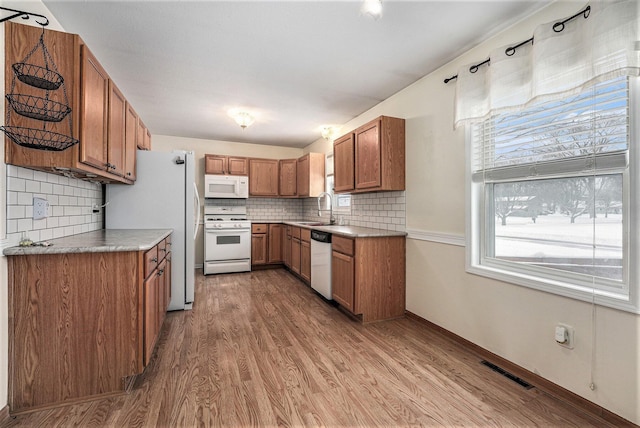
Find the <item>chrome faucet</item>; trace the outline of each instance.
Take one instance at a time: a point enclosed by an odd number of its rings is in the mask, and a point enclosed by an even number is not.
[[[331,225],[335,224],[335,218],[333,217],[332,206],[332,197],[330,193],[326,192],[321,192],[323,193],[320,193],[317,199],[318,207],[318,216],[321,216],[321,212],[322,210],[321,205],[321,201],[323,196],[327,196],[329,202],[330,218],[330,223]]]

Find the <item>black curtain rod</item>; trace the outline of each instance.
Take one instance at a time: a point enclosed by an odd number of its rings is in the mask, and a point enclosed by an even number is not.
[[[585,9],[566,19],[555,23],[552,28],[554,32],[558,33],[564,31],[566,23],[582,15],[586,19],[589,17],[591,8],[589,5]],[[514,46],[508,47],[505,51],[505,53],[508,57],[514,55],[517,49],[522,46],[526,45],[528,43],[534,43],[534,39],[533,37],[520,43]],[[481,62],[470,67],[469,70],[471,73],[475,73],[478,71],[479,67],[486,64],[490,64],[490,58],[489,58]],[[454,75],[454,76],[444,79],[444,83],[446,84],[452,80],[457,79],[458,75]]]
[[[42,18],[46,21],[41,22],[34,18],[35,21],[40,25],[45,26],[49,25],[49,21],[47,17],[43,15],[19,10],[12,9],[4,7],[0,7],[0,10],[8,11],[14,13],[11,15],[0,19],[0,23],[4,22],[11,19],[18,17],[22,17],[23,19],[28,20],[32,16]]]

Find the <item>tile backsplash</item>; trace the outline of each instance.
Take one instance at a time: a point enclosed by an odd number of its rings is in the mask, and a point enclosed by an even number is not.
[[[102,229],[103,225],[102,209],[97,213],[93,213],[93,207],[102,205],[102,186],[98,183],[93,183],[63,176],[7,165],[6,170],[6,184],[7,188],[6,201],[6,235],[7,242],[11,245],[17,244],[24,235],[35,242],[72,235],[85,232]],[[43,219],[33,220],[33,197],[45,199],[49,205],[49,216]]]
[[[350,212],[334,212],[334,218],[346,225],[366,227],[389,230],[406,231],[406,199],[404,191],[352,194],[352,204]],[[205,200],[207,205],[229,206],[246,205],[247,209],[247,217],[253,222],[266,221],[309,220],[329,221],[329,210],[321,210],[321,216],[318,216],[317,198],[295,199],[267,198],[250,198],[248,199],[215,199]]]

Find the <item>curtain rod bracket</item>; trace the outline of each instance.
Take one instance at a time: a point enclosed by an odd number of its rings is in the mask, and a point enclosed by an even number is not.
[[[0,23],[10,20],[14,18],[20,17],[25,20],[29,20],[31,16],[45,19],[44,22],[39,21],[38,19],[34,18],[35,22],[44,27],[49,25],[49,21],[47,17],[43,15],[30,12],[23,11],[4,7],[0,7],[0,10],[8,11],[14,13],[11,15],[6,17],[0,18]]]

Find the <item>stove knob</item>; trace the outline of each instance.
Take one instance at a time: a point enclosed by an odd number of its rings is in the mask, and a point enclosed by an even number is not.
[[[242,226],[238,223],[237,223],[233,226],[236,228],[240,228]]]
[[[221,228],[223,226],[220,224],[216,224],[217,229],[218,228]]]

